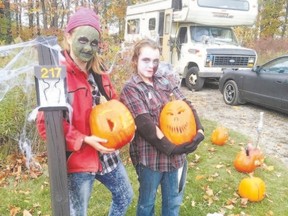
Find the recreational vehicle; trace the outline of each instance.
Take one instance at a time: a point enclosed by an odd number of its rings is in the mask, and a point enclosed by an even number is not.
[[[199,90],[203,87],[205,80],[218,80],[223,73],[223,70],[229,68],[236,69],[250,68],[254,66],[258,57],[254,50],[246,48],[240,46],[234,33],[233,27],[238,26],[252,26],[255,22],[258,11],[258,5],[257,0],[157,0],[148,1],[148,2],[127,6],[124,41],[128,44],[146,37],[159,41],[162,51],[162,60],[172,64],[175,70],[185,82],[186,86],[192,90]]]

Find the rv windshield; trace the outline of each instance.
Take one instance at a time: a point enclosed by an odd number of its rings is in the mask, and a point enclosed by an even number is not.
[[[213,43],[221,43],[238,44],[238,43],[233,33],[232,29],[228,28],[217,27],[201,26],[190,26],[191,39],[194,41],[198,42]]]
[[[249,2],[246,0],[220,0],[216,1],[206,0],[198,0],[198,5],[201,7],[217,8],[222,9],[240,10],[244,11],[248,11],[249,9]]]

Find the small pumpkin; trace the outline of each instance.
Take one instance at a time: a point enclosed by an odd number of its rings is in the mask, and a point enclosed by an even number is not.
[[[102,138],[107,139],[107,143],[102,143],[102,145],[108,148],[113,148],[118,149],[122,147],[130,142],[134,136],[136,127],[133,116],[125,105],[119,101],[114,99],[98,105],[93,107],[90,116],[90,122],[91,134]]]
[[[166,104],[161,111],[159,121],[159,126],[164,135],[166,136],[169,141],[176,145],[180,145],[184,143],[192,141],[196,134],[196,124],[194,115],[189,105],[185,101],[179,100],[172,100]]]
[[[229,138],[229,136],[228,129],[224,127],[220,126],[216,128],[212,131],[211,138],[211,142],[216,145],[222,146],[222,145],[226,144]]]
[[[238,191],[239,195],[243,198],[247,198],[249,201],[256,202],[263,200],[265,196],[266,188],[265,182],[260,178],[258,177],[247,177],[243,179],[242,179],[238,187]]]
[[[247,147],[246,149],[242,149],[236,156],[235,160],[234,161],[234,166],[237,171],[245,173],[250,173],[254,171],[257,167],[255,163],[255,159],[253,155],[251,155],[249,150]]]

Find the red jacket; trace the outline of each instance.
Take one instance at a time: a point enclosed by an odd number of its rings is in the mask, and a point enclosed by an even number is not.
[[[96,172],[102,169],[97,151],[89,145],[83,143],[84,137],[91,135],[89,122],[89,118],[92,107],[92,96],[90,88],[90,85],[87,80],[87,74],[81,71],[75,64],[68,54],[65,51],[64,54],[66,61],[62,63],[66,66],[67,74],[67,85],[68,101],[72,108],[72,120],[71,124],[63,119],[64,134],[66,142],[66,150],[68,154],[67,163],[67,167],[68,173],[81,172]],[[116,92],[112,85],[108,75],[95,75],[98,77],[97,82],[100,91],[108,100],[117,98]],[[40,135],[46,140],[46,136],[44,114],[43,112],[39,112],[37,118],[36,124]]]

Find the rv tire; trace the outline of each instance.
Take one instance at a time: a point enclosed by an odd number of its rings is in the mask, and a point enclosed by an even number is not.
[[[190,67],[188,71],[185,78],[185,82],[186,86],[189,90],[193,90],[196,91],[201,90],[204,84],[205,78],[199,77],[198,72],[199,72],[199,68],[197,67]]]

